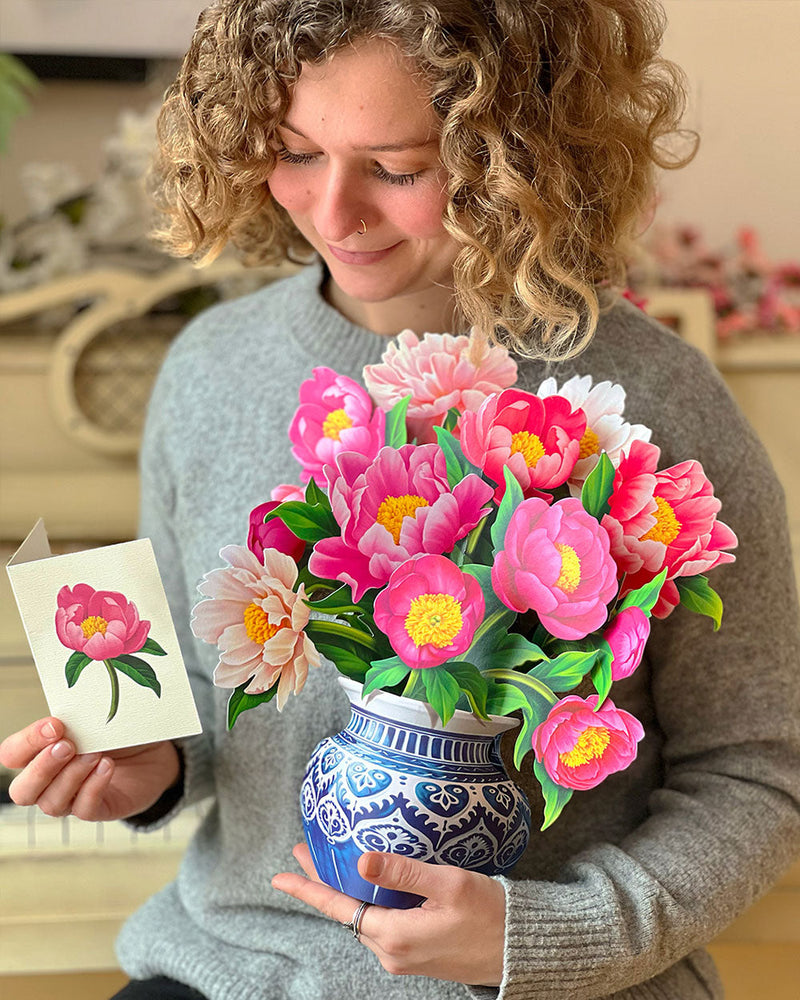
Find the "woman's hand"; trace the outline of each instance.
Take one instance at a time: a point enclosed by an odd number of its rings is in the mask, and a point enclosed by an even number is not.
[[[60,720],[49,716],[6,738],[0,745],[0,763],[11,769],[22,769],[12,782],[9,790],[12,800],[19,805],[35,805],[47,815],[60,817],[71,815],[83,820],[96,821],[115,820],[138,814],[153,805],[180,776],[180,762],[176,746],[167,741],[120,749],[104,753],[77,754],[74,745],[64,737],[65,727]]]
[[[420,907],[405,910],[371,906],[364,912],[359,940],[373,951],[386,971],[395,975],[419,975],[474,985],[498,986],[502,980],[505,918],[505,893],[501,884],[487,876],[453,867],[426,863],[396,855],[373,852],[363,855],[359,861],[359,872],[365,880],[385,888],[405,891],[427,897]],[[308,846],[299,844],[292,853],[308,876],[283,872],[272,879],[272,886],[310,905],[326,916],[341,923],[351,921],[360,901],[321,883],[315,871]]]

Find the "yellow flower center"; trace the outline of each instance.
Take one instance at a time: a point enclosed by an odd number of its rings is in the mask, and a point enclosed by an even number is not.
[[[244,622],[248,638],[256,644],[262,645],[274,636],[280,628],[286,627],[285,624],[275,625],[269,622],[267,613],[260,607],[254,603],[250,603],[244,611]]]
[[[589,427],[587,426],[580,443],[580,450],[579,459],[583,459],[600,452],[600,443],[598,435]]]
[[[404,495],[399,497],[389,496],[380,505],[376,518],[376,522],[382,525],[393,537],[395,544],[399,544],[400,534],[404,517],[416,518],[416,510],[421,507],[428,507],[428,501],[419,495]]]
[[[427,644],[442,648],[450,644],[462,627],[461,603],[449,594],[424,594],[412,599],[404,624],[405,630],[417,647]]]
[[[512,435],[511,455],[518,453],[522,454],[526,465],[530,468],[535,468],[538,462],[545,454],[544,446],[538,436],[526,431],[519,431]]]
[[[571,750],[560,754],[559,758],[562,763],[568,767],[576,767],[602,756],[610,741],[610,731],[604,727],[588,727],[582,732]]]
[[[577,589],[581,579],[581,570],[579,557],[571,546],[557,542],[555,546],[562,558],[560,574],[555,584],[566,593],[571,594]]]
[[[343,408],[339,408],[330,412],[323,423],[322,428],[324,436],[332,439],[338,441],[342,430],[352,428],[353,422]]]
[[[673,509],[667,501],[660,497],[654,496],[658,508],[655,513],[656,523],[648,532],[641,536],[640,540],[652,540],[659,541],[668,546],[677,538],[682,526],[676,517]]]
[[[84,636],[87,640],[95,634],[99,633],[105,636],[108,625],[107,620],[100,616],[88,616],[81,624],[81,628]]]

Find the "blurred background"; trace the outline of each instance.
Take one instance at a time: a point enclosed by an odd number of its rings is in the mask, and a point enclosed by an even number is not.
[[[137,513],[136,454],[144,409],[163,351],[191,316],[221,298],[240,295],[280,275],[273,270],[246,271],[229,256],[202,272],[166,258],[149,244],[142,178],[153,147],[158,103],[188,42],[203,0],[0,0],[0,554],[6,562],[39,517],[44,517],[54,553],[133,538]],[[684,67],[691,91],[686,125],[701,132],[701,149],[689,168],[662,175],[656,211],[631,263],[630,296],[708,354],[762,438],[786,490],[796,567],[800,564],[800,467],[796,459],[800,390],[800,128],[800,90],[795,61],[800,29],[800,0],[662,0],[668,21],[663,53]],[[125,916],[171,877],[198,814],[185,815],[158,835],[132,837],[124,828],[50,819],[8,804],[8,775],[0,775],[0,995],[17,1000],[51,997],[104,1000],[124,981],[115,964],[112,939]],[[800,979],[800,868],[796,868],[712,946],[732,1000],[795,1000]],[[0,738],[46,712],[5,575],[0,580]]]

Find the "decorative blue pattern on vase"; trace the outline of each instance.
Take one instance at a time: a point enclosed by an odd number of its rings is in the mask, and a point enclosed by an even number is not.
[[[491,875],[509,872],[528,845],[531,812],[524,794],[508,777],[499,754],[499,725],[481,732],[445,732],[380,714],[385,704],[391,706],[400,699],[377,696],[368,707],[356,702],[347,728],[319,743],[310,760],[301,790],[301,808],[306,837],[321,880],[357,898],[400,909],[419,904],[421,897],[376,887],[357,875],[357,858],[368,850],[391,852],[429,862],[450,864]]]

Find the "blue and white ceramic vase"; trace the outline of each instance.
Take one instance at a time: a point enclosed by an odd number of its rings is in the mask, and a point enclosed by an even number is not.
[[[377,691],[361,699],[361,684],[340,676],[340,682],[351,700],[352,715],[345,729],[319,743],[311,757],[301,789],[301,805],[305,834],[318,874],[324,882],[356,898],[395,908],[418,906],[422,897],[375,886],[361,878],[356,868],[359,855],[371,851],[391,852],[430,862],[452,865],[490,875],[510,872],[528,844],[531,811],[524,793],[509,779],[498,750],[501,733],[518,725],[516,720],[494,716],[487,723],[461,710],[444,726],[428,704]]]

